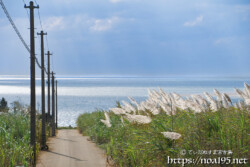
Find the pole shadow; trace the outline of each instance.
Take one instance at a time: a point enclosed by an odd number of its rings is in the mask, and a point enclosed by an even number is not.
[[[77,161],[86,161],[88,160],[83,160],[73,157],[66,155],[55,152],[51,151],[47,151],[47,152],[58,155],[62,156],[73,159]]]

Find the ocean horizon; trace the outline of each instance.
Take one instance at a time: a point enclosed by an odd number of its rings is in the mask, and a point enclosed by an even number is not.
[[[158,89],[160,88],[169,93],[175,92],[183,96],[188,96],[192,94],[198,94],[202,95],[204,91],[213,94],[213,89],[215,88],[220,91],[229,94],[234,101],[239,98],[234,89],[235,88],[243,89],[245,83],[243,82],[250,83],[250,77],[230,77],[196,76],[147,77],[118,77],[112,76],[92,77],[60,76],[57,78],[58,82],[58,123],[59,127],[64,126],[76,126],[76,119],[81,114],[98,110],[107,110],[115,106],[117,101],[121,101],[123,100],[128,101],[128,97],[133,97],[139,102],[146,99],[148,95],[148,89]],[[9,107],[13,101],[18,101],[25,105],[29,105],[30,101],[30,85],[28,76],[12,75],[0,75],[0,97],[4,97],[8,101]],[[41,113],[41,90],[40,79],[36,78],[36,95],[37,110]],[[47,107],[47,86],[46,88],[46,109]]]

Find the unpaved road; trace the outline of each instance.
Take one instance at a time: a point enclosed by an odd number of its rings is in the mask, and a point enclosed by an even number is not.
[[[56,137],[52,138],[47,142],[49,146],[49,151],[41,151],[38,158],[37,163],[37,167],[106,167],[106,158],[104,153],[105,152],[100,149],[93,143],[90,141],[88,141],[88,137],[83,136],[76,130],[58,130],[58,133]]]

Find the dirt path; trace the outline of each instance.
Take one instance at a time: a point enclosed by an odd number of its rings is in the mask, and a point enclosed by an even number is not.
[[[43,151],[41,152],[37,161],[37,167],[106,167],[106,158],[104,153],[101,149],[97,148],[95,144],[87,140],[87,137],[83,136],[76,130],[59,130],[57,136],[53,138],[51,138],[48,142],[49,147],[49,151]]]

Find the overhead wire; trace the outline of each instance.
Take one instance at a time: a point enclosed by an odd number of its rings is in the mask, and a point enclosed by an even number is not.
[[[54,72],[54,56],[52,56],[52,69]]]
[[[41,19],[40,12],[39,7],[37,11],[38,11],[38,16],[41,29],[43,32],[43,28]],[[37,58],[38,57],[35,57],[37,65],[39,66],[39,68],[44,70],[47,75],[48,73],[47,71],[46,68],[42,68]],[[38,4],[36,0],[34,1],[37,6],[38,6]]]
[[[26,49],[29,53],[31,53],[30,49],[28,45],[25,41],[18,29],[15,24],[8,11],[5,6],[3,2],[3,0],[0,0],[0,4],[5,14],[12,26],[17,35]],[[41,66],[36,56],[35,55],[35,59],[36,63],[40,69],[44,70],[46,74],[48,74],[47,70]],[[40,25],[43,30],[40,14],[40,11],[39,13],[38,16],[39,14]],[[28,15],[29,16],[28,10],[26,10]],[[25,1],[23,0],[24,5],[25,5]],[[46,37],[46,42],[47,40],[48,41],[47,39],[47,35]],[[35,1],[36,5],[37,4],[36,0]],[[48,46],[48,42],[47,43],[47,47]]]
[[[41,16],[39,7],[37,11],[38,11],[39,22],[41,27],[41,30],[44,30],[43,27]],[[46,35],[46,38],[47,50],[49,50],[48,39]],[[37,6],[38,4],[36,0],[35,0],[34,1]]]
[[[40,25],[42,31],[44,31],[41,17],[40,11],[39,7],[37,11],[38,12],[38,16]],[[47,35],[45,37],[47,46],[46,44],[47,47],[47,50],[49,50],[49,47]],[[36,0],[35,0],[34,1],[37,6],[38,4]],[[47,71],[46,73],[48,74]]]
[[[41,20],[40,11],[38,7],[37,13],[38,11],[39,22],[42,30],[43,30],[42,21]],[[38,6],[38,4],[36,0],[34,1],[37,6]]]
[[[0,0],[0,4],[4,12],[12,26],[14,30],[18,36],[24,46],[29,53],[30,53],[30,49],[29,47],[23,38],[16,26],[14,22],[9,14],[9,13],[6,8],[2,0]]]
[[[26,10],[28,19],[30,20],[29,13],[27,8],[24,9]],[[25,3],[25,1],[23,0],[24,5]]]

